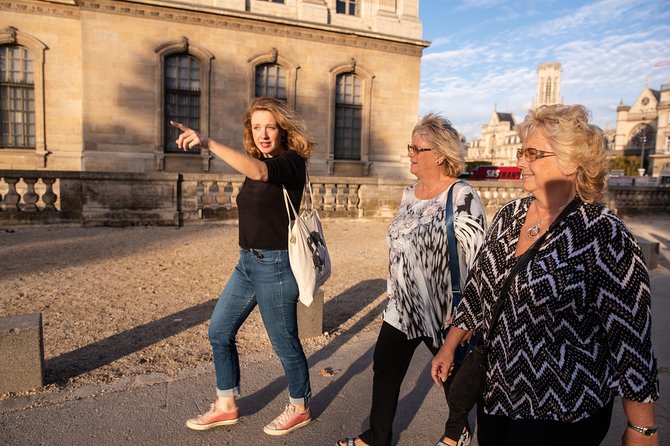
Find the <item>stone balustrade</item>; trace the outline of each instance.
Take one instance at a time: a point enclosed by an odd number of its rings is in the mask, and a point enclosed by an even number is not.
[[[157,173],[145,174],[133,173],[33,171],[0,171],[0,225],[59,223],[79,223],[85,226],[172,225],[219,220],[234,220],[238,216],[236,201],[243,179],[242,175]],[[385,218],[394,216],[404,189],[413,180],[351,177],[311,177],[314,204],[323,218]],[[659,214],[670,213],[670,188],[621,186],[612,186],[603,202],[621,214]],[[526,194],[518,181],[470,181],[479,193],[489,219],[503,204]]]

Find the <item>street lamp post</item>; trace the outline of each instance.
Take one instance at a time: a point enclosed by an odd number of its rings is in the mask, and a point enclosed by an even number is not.
[[[645,108],[641,110],[642,115],[641,120],[642,127],[641,128],[641,153],[640,166],[638,170],[639,176],[645,176],[644,160],[644,156],[647,130],[645,120],[646,122],[646,116],[647,110]],[[643,106],[647,106],[648,101],[647,97],[643,101]]]
[[[641,155],[640,166],[639,170],[640,176],[644,176],[645,172],[644,163],[645,145],[646,141],[646,132],[642,134],[641,139]]]

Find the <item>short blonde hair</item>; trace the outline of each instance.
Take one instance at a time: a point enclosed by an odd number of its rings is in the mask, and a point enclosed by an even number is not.
[[[576,165],[575,178],[576,191],[582,201],[589,203],[597,201],[602,197],[606,187],[606,181],[608,167],[606,157],[607,141],[603,131],[597,126],[588,123],[590,115],[589,110],[582,105],[547,105],[531,110],[529,114],[517,128],[517,132],[523,140],[535,130],[541,130],[556,154],[560,169],[564,170],[568,164]]]
[[[282,145],[288,150],[292,150],[296,152],[303,158],[308,160],[315,145],[309,138],[305,122],[302,117],[292,110],[284,103],[274,98],[268,97],[259,97],[252,100],[248,107],[243,119],[244,127],[244,146],[246,153],[255,158],[259,159],[263,156],[254,143],[251,125],[251,117],[254,112],[259,111],[268,111],[272,113],[278,124],[280,131]]]
[[[417,134],[425,136],[430,143],[430,147],[436,154],[444,157],[445,161],[443,167],[446,175],[452,177],[457,177],[465,170],[464,149],[458,131],[456,131],[449,120],[436,113],[430,112],[421,118],[412,131],[412,138]]]

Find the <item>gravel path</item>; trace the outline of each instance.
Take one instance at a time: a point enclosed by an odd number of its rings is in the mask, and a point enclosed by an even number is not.
[[[0,229],[0,317],[39,312],[43,315],[46,387],[24,394],[39,394],[150,376],[172,377],[187,370],[196,371],[211,364],[211,351],[207,336],[209,320],[216,299],[237,261],[237,226],[233,224],[212,223],[179,228],[149,227],[112,228],[82,228],[78,226],[22,227]],[[387,256],[385,235],[389,220],[358,220],[330,219],[323,222],[333,264],[333,274],[324,287],[324,335],[304,341],[307,352],[321,348],[341,331],[362,320],[367,330],[377,330],[385,301]],[[240,354],[255,353],[254,357],[273,354],[259,315],[256,310],[243,326],[238,336]],[[634,234],[661,242],[664,249],[670,245],[670,218],[641,216],[625,220]],[[0,395],[0,401],[17,395]]]

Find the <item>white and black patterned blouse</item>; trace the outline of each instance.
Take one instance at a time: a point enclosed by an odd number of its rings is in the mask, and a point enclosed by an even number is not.
[[[484,410],[487,414],[503,415],[516,419],[539,419],[575,422],[591,415],[618,395],[638,402],[651,402],[659,397],[656,360],[652,349],[649,276],[638,244],[620,219],[600,204],[582,204],[559,222],[527,265],[513,279],[490,345]],[[528,209],[534,198],[530,196],[508,203],[495,216],[483,247],[472,268],[453,323],[461,328],[478,328],[485,333],[490,323],[492,305],[499,299],[500,288],[516,261],[514,253]],[[482,301],[484,318],[482,326]]]
[[[452,298],[445,211],[448,189],[435,198],[423,200],[415,198],[416,183],[405,189],[397,214],[388,229],[387,238],[389,249],[389,272],[387,282],[389,302],[384,313],[384,321],[402,331],[411,339],[424,336],[432,338],[434,347],[439,347],[442,341],[442,329],[446,327],[452,312]],[[454,217],[454,226],[460,263],[461,289],[476,254],[484,239],[486,228],[486,215],[477,194],[466,182],[454,182],[452,201]]]

